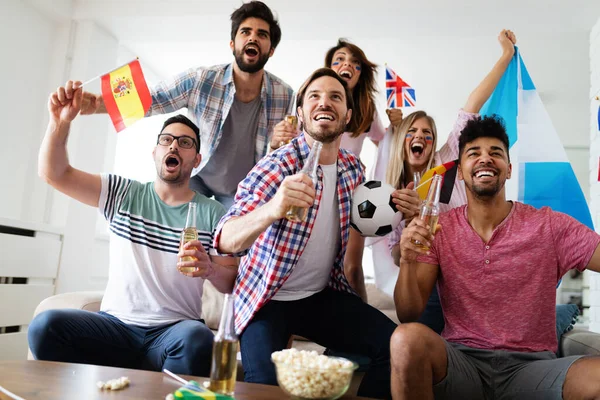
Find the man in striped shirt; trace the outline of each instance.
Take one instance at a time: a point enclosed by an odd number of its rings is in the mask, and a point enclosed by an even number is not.
[[[281,38],[281,30],[269,7],[259,1],[253,1],[244,4],[231,15],[232,22],[230,47],[235,59],[229,64],[188,69],[169,80],[159,83],[151,90],[152,104],[146,116],[168,113],[187,107],[190,118],[200,127],[202,162],[191,171],[194,176],[190,182],[193,189],[209,197],[213,196],[227,208],[232,204],[238,184],[250,170],[268,151],[269,147],[276,148],[293,137],[288,133],[281,131],[274,132],[274,126],[291,113],[293,92],[291,87],[277,77],[264,70],[264,66],[273,54]],[[101,96],[86,93],[82,114],[106,112]]]
[[[208,279],[220,292],[231,292],[237,270],[235,257],[212,256],[212,232],[225,210],[219,203],[189,189],[190,171],[200,163],[198,129],[186,116],[178,115],[167,120],[157,139],[157,145],[153,152],[158,178],[153,182],[143,183],[113,175],[95,175],[74,168],[69,164],[66,147],[71,121],[79,114],[82,98],[81,82],[70,82],[49,97],[50,122],[39,153],[39,174],[55,188],[78,201],[98,208],[110,225],[110,254],[108,283],[99,313],[77,310],[52,310],[39,314],[32,322],[28,331],[30,348],[37,359],[116,366],[160,371],[164,368],[183,374],[208,376],[210,368],[213,334],[201,319],[203,284]],[[181,232],[186,220],[189,201],[198,203],[197,227],[199,238],[179,248]],[[194,261],[180,261],[183,256],[194,257]],[[182,268],[195,268],[194,272],[183,272]]]

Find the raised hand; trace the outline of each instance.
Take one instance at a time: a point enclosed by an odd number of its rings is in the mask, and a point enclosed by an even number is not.
[[[514,47],[516,44],[516,37],[514,33],[510,30],[505,30],[501,31],[498,37],[498,40],[503,50],[503,54],[507,56],[512,58],[514,54]]]
[[[276,149],[284,145],[297,136],[299,132],[293,128],[293,125],[286,121],[282,120],[275,126],[271,138],[270,142],[270,146],[272,149]]]
[[[394,108],[396,109],[386,109],[386,113],[390,121],[391,125],[395,126],[400,124],[402,121],[403,117],[403,113],[401,109],[400,109]]]
[[[414,182],[410,182],[405,189],[401,189],[395,190],[392,194],[392,200],[398,210],[403,213],[404,220],[410,221],[414,217],[419,215],[421,201],[417,193],[414,189]]]
[[[270,210],[271,218],[278,219],[284,218],[286,213],[290,206],[297,206],[303,208],[308,208],[313,206],[316,194],[312,180],[305,173],[299,173],[286,177],[283,181],[274,197],[267,203]]]
[[[83,96],[81,108],[81,114],[86,115],[93,114],[103,109],[104,103],[101,95],[83,91]]]
[[[185,244],[178,254],[177,268],[181,274],[191,277],[200,277],[206,279],[214,272],[214,268],[209,255],[208,255],[201,242],[196,239]],[[181,268],[195,268],[195,272],[183,272]],[[188,261],[182,261],[181,258],[186,256],[192,257],[196,260]]]
[[[77,116],[81,109],[82,97],[81,81],[67,81],[66,85],[58,88],[55,92],[51,93],[48,100],[48,108],[51,120],[57,123],[60,122],[69,123]]]

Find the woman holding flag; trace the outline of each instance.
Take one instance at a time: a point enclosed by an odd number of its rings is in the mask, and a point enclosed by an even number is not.
[[[446,165],[447,169],[451,169],[451,163],[458,158],[458,140],[461,132],[467,121],[477,116],[481,108],[493,92],[513,57],[516,38],[511,30],[502,30],[498,37],[503,53],[491,70],[469,96],[465,105],[459,112],[457,120],[446,142],[439,151],[435,151],[437,140],[437,133],[434,119],[424,111],[417,111],[410,114],[398,125],[394,127],[394,132],[389,138],[389,142],[381,146],[375,173],[376,179],[385,176],[386,181],[397,189],[392,195],[397,208],[403,212],[404,218],[399,227],[387,236],[388,251],[385,257],[388,262],[382,262],[382,254],[373,249],[374,257],[378,259],[374,264],[376,269],[376,277],[380,277],[386,282],[396,282],[398,263],[400,256],[400,248],[399,243],[402,230],[419,212],[420,199],[414,187],[413,176],[415,172],[422,174],[434,166]],[[442,312],[437,291],[435,287],[425,310],[419,321],[440,334],[444,326]],[[466,195],[463,182],[455,179],[452,192],[445,204],[440,204],[441,213],[466,203]],[[384,175],[382,165],[387,167]],[[455,175],[447,177],[454,179]],[[385,152],[389,147],[389,153]]]

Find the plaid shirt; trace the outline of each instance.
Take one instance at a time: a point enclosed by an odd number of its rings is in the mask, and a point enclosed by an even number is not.
[[[193,170],[192,175],[196,175],[207,163],[219,144],[221,138],[223,126],[234,100],[235,90],[232,64],[228,64],[204,68],[189,69],[167,81],[163,81],[151,90],[152,104],[146,116],[168,113],[187,107],[189,118],[196,123],[200,130],[202,162],[199,167]],[[254,162],[258,161],[268,152],[269,136],[275,125],[284,119],[286,115],[291,113],[293,90],[281,80],[268,72],[264,71],[261,93],[262,104],[259,110],[260,116],[256,135],[255,156]]]
[[[291,274],[301,255],[311,234],[320,202],[323,185],[323,173],[320,165],[317,172],[316,198],[314,206],[310,208],[305,222],[295,223],[282,218],[270,225],[257,239],[249,249],[237,255],[244,256],[241,261],[234,291],[237,297],[235,304],[236,318],[236,332],[241,333],[259,309],[269,301]],[[247,177],[239,184],[234,204],[217,225],[214,243],[215,249],[218,244],[223,226],[232,217],[245,215],[264,204],[273,198],[285,177],[299,172],[311,150],[302,134],[289,144],[263,158],[249,173]],[[340,223],[342,244],[334,262],[328,286],[335,290],[356,294],[349,284],[343,272],[343,261],[349,236],[351,204],[353,191],[364,179],[362,168],[356,156],[346,150],[340,149],[337,162],[337,173],[338,177],[337,194],[339,203]]]

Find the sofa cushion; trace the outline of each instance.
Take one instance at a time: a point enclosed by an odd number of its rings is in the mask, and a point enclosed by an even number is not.
[[[576,355],[593,355],[597,356],[600,355],[600,334],[580,329],[574,329],[562,335],[562,339],[559,343],[559,356],[566,357]]]

